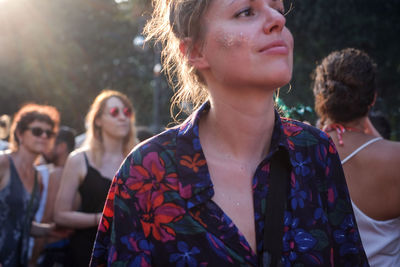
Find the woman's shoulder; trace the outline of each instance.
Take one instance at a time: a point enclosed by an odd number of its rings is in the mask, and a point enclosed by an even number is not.
[[[375,142],[375,146],[374,144],[371,145],[371,149],[372,149],[374,153],[372,153],[371,158],[378,160],[387,165],[392,165],[397,169],[400,163],[400,142],[393,141],[387,140],[382,140],[379,142]]]
[[[86,154],[90,153],[90,151],[89,147],[82,147],[78,148],[72,151],[69,155],[70,158],[81,158],[83,159],[85,155]]]
[[[83,147],[75,150],[70,153],[67,160],[68,166],[72,166],[76,167],[80,166],[81,167],[86,166],[85,161],[85,154],[86,156],[88,152],[89,154],[89,150],[87,147]]]
[[[383,148],[385,148],[391,150],[392,153],[396,153],[398,155],[400,152],[400,142],[398,141],[394,141],[383,139],[382,142]]]
[[[381,204],[385,206],[384,208],[377,207],[381,214],[384,210],[390,214],[389,218],[399,217],[400,213],[400,174],[399,170],[400,162],[400,142],[398,142],[387,140],[381,140],[370,145],[364,153],[360,153],[359,157],[355,159],[351,170],[355,172],[361,169],[363,180],[366,180],[365,186],[372,191],[371,195],[375,194],[376,199],[378,199]]]

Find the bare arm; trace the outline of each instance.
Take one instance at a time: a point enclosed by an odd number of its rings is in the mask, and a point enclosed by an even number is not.
[[[97,226],[101,216],[101,213],[86,213],[73,210],[75,197],[78,192],[79,186],[87,172],[82,151],[76,153],[72,153],[68,158],[63,171],[60,188],[58,192],[54,209],[54,220],[58,225],[78,229]]]
[[[54,223],[54,208],[56,199],[60,186],[61,178],[63,171],[63,167],[56,167],[50,174],[47,197],[46,206],[42,220],[43,223]],[[56,227],[50,234],[51,237],[64,238],[68,236],[73,230],[69,228],[63,227],[57,227],[57,224]],[[72,208],[72,210],[77,210],[80,205],[75,203]]]
[[[54,229],[55,225],[54,223],[44,223],[33,221],[32,221],[31,225],[31,229],[30,234],[35,237],[44,237],[46,236]],[[38,181],[41,194],[43,190],[43,180],[42,176],[40,172],[38,172]]]
[[[35,237],[43,237],[48,235],[54,229],[55,225],[54,223],[40,223],[33,221],[31,225],[31,235]]]
[[[43,238],[35,238],[35,243],[30,261],[31,266],[35,266],[38,259],[46,244],[59,240],[61,238],[66,238],[74,231],[70,229],[63,227],[58,227],[54,223],[54,206],[61,179],[62,171],[62,167],[55,167],[50,173],[47,195],[46,205],[43,217],[42,218],[42,223],[46,223],[50,226],[55,225],[49,233]],[[37,223],[32,224],[32,229],[37,228]]]
[[[50,174],[47,197],[46,206],[42,220],[42,222],[51,222],[55,219],[53,219],[54,215],[54,208],[57,195],[57,193],[59,190],[61,179],[62,172],[62,168],[55,168]]]

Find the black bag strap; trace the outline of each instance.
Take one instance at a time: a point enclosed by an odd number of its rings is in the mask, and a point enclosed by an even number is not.
[[[266,204],[264,232],[264,250],[262,260],[262,267],[274,267],[281,266],[281,256],[283,245],[283,235],[284,211],[286,207],[288,189],[288,185],[290,180],[291,166],[289,159],[288,153],[285,149],[280,149],[272,156],[270,164],[270,184],[267,197]]]

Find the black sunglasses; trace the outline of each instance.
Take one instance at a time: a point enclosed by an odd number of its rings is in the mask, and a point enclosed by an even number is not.
[[[44,132],[46,134],[46,138],[50,138],[54,136],[56,134],[51,130],[43,130],[42,128],[38,127],[31,127],[27,129],[30,130],[35,137],[39,137],[43,135]]]

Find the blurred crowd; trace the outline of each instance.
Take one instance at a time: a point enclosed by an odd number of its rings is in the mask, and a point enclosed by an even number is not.
[[[111,181],[124,158],[136,144],[153,136],[152,130],[145,126],[135,127],[135,114],[130,100],[122,93],[111,90],[105,90],[98,95],[90,108],[86,118],[87,132],[77,135],[76,129],[60,124],[60,115],[55,107],[30,103],[23,106],[12,118],[8,115],[1,115],[0,120],[0,212],[0,266],[88,266],[98,224]]]

